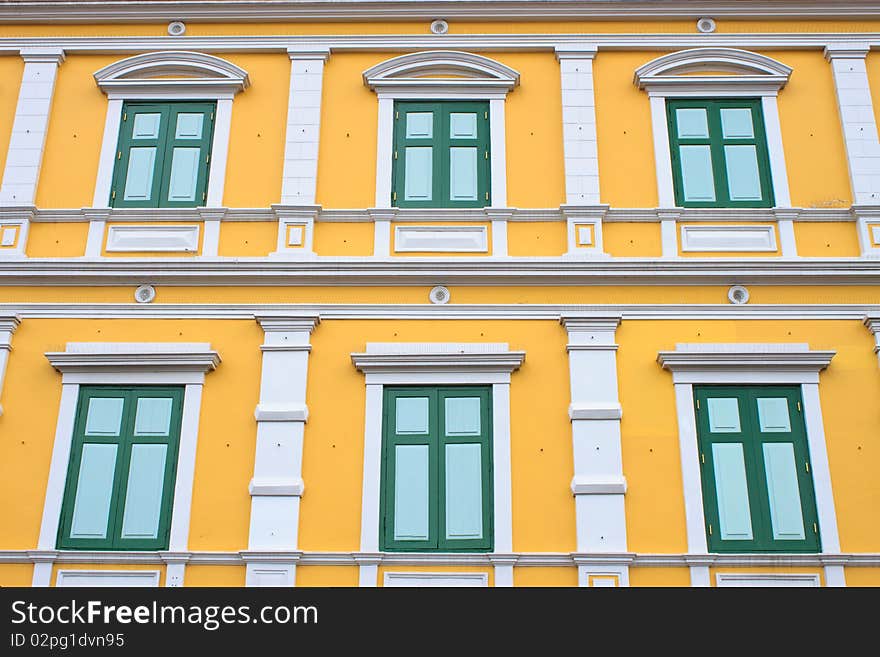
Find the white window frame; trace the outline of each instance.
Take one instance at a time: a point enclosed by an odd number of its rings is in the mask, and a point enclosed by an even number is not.
[[[205,207],[222,207],[231,126],[232,102],[235,95],[249,86],[250,82],[246,71],[225,60],[208,54],[185,51],[161,51],[138,55],[115,62],[95,72],[94,77],[98,86],[109,97],[93,203],[94,208],[109,208],[112,183],[124,101],[145,101],[168,102],[188,100],[216,101],[216,108]]]
[[[657,361],[663,368],[672,372],[675,394],[686,521],[688,552],[694,555],[708,555],[696,419],[694,408],[694,385],[799,385],[816,502],[822,553],[840,553],[840,545],[819,393],[819,373],[829,365],[836,351],[810,350],[809,345],[800,343],[734,344],[714,343],[679,343],[675,350],[659,352]],[[704,565],[691,566],[692,585],[709,586],[709,567]],[[825,565],[828,586],[844,586],[843,566]]]
[[[367,343],[365,352],[350,354],[354,366],[365,374],[366,393],[363,486],[361,530],[361,553],[379,554],[383,394],[384,386],[411,385],[492,385],[493,500],[494,554],[512,554],[512,504],[510,452],[510,375],[521,366],[525,358],[525,351],[509,351],[507,343]],[[499,562],[495,567],[495,586],[513,586],[513,564]],[[360,586],[377,586],[377,563],[361,564]]]
[[[379,101],[377,143],[376,189],[375,208],[391,208],[394,105],[396,100],[418,100],[433,101],[472,100],[489,102],[490,140],[490,208],[507,208],[505,124],[505,101],[508,93],[518,85],[520,74],[515,70],[487,57],[465,52],[435,50],[407,54],[387,60],[363,72],[364,83],[376,93]]]
[[[206,343],[72,343],[67,344],[64,352],[47,352],[46,356],[52,366],[62,374],[62,390],[38,544],[38,550],[55,551],[64,491],[66,485],[80,385],[184,385],[184,394],[168,553],[187,552],[202,389],[206,373],[215,370],[220,361],[219,355]],[[35,564],[33,586],[48,586],[53,562],[48,560]],[[182,586],[184,562],[169,563],[166,575],[166,586]],[[113,552],[102,552],[93,559],[98,562]]]
[[[774,207],[791,208],[791,202],[777,102],[777,95],[788,81],[792,71],[790,67],[763,55],[739,49],[706,47],[679,51],[658,57],[635,70],[634,81],[638,88],[647,91],[650,100],[659,206],[663,208],[676,208],[666,106],[668,98],[716,98],[759,97],[761,101],[774,197]],[[688,75],[700,71],[711,71],[710,75]]]

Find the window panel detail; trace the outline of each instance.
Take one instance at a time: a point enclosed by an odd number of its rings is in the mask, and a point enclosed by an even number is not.
[[[802,540],[805,536],[793,444],[789,443],[770,443],[763,445],[764,457],[773,533],[773,538],[779,540]]]
[[[112,444],[85,444],[83,446],[71,527],[71,538],[102,539],[106,537],[117,455],[117,446]]]
[[[709,398],[707,402],[709,418],[709,430],[714,433],[739,433],[741,430],[738,400],[735,398]]]
[[[137,444],[132,446],[122,526],[122,538],[145,538],[156,539],[159,527],[164,479],[168,445],[162,444]]]
[[[394,534],[395,540],[428,540],[429,514],[429,449],[427,445],[396,445],[395,450],[395,478],[394,495],[395,501]]]
[[[717,443],[712,446],[719,514],[719,521],[722,539],[752,539],[751,514],[750,513],[743,447],[741,443]]]
[[[124,399],[120,398],[93,398],[89,400],[85,431],[86,435],[95,436],[115,436],[119,435],[122,419]]]

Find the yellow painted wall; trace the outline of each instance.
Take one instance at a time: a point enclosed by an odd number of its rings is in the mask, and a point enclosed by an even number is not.
[[[576,567],[551,567],[529,566],[527,567],[514,567],[514,585],[518,587],[578,587],[578,571]]]
[[[314,229],[313,248],[316,253],[323,256],[366,256],[373,254],[374,226],[372,222],[347,223],[325,222],[317,222]]]
[[[378,586],[384,586],[384,573],[389,572],[413,572],[450,573],[488,573],[488,587],[494,587],[494,568],[481,566],[439,566],[435,565],[427,566],[382,566],[380,565],[378,569]]]
[[[20,87],[24,65],[23,60],[19,57],[9,56],[0,58],[0,173],[4,170]]]
[[[276,250],[277,244],[278,225],[276,222],[226,221],[221,223],[220,235],[218,249],[218,256],[230,256],[253,257],[265,256]]]
[[[159,583],[160,588],[165,586],[166,567],[164,564],[141,564],[117,563],[113,564],[101,563],[53,563],[50,586],[55,586],[59,570],[86,570],[93,571],[114,570],[159,571],[160,574]]]
[[[7,563],[5,564],[0,564],[0,586],[7,587],[27,587],[31,586],[33,575],[33,564],[28,563],[22,564],[17,564]]]
[[[352,566],[301,566],[296,567],[296,586],[301,587],[357,587],[359,580],[359,568]]]
[[[630,586],[635,587],[686,587],[690,586],[690,572],[688,568],[684,567],[631,567],[629,571]]]
[[[845,577],[847,586],[872,587],[880,587],[880,568],[876,567],[847,567],[845,570]]]
[[[567,252],[567,245],[566,222],[529,222],[509,221],[508,226],[508,255],[513,256],[557,256]]]
[[[798,255],[808,257],[856,257],[860,256],[860,250],[856,225],[849,222],[797,222],[794,226]]]
[[[880,542],[880,527],[864,521],[864,509],[880,505],[880,483],[872,471],[880,461],[880,448],[874,439],[878,419],[875,400],[880,393],[880,372],[872,355],[873,339],[859,321],[800,321],[716,321],[698,322],[676,321],[623,321],[617,333],[620,400],[624,410],[621,426],[624,470],[628,484],[626,499],[628,548],[637,552],[682,552],[686,550],[685,520],[674,393],[671,375],[655,363],[658,351],[673,349],[676,342],[807,342],[812,349],[832,349],[838,351],[830,367],[820,375],[820,394],[842,551],[873,551]]]
[[[87,222],[65,223],[45,222],[47,223],[31,223],[29,230],[26,252],[29,257],[44,258],[69,257],[76,257],[84,255],[89,226]]]
[[[186,565],[184,580],[185,586],[193,587],[208,586],[221,586],[244,587],[246,579],[246,566]]]
[[[603,224],[602,230],[604,251],[614,257],[659,257],[662,253],[662,247],[660,227],[659,223],[638,222],[626,223],[611,222]]]
[[[514,323],[499,321],[470,322],[460,321],[428,322],[420,321],[323,321],[312,335],[307,396],[310,417],[306,429],[303,458],[303,479],[308,482],[308,492],[302,499],[299,542],[303,550],[355,550],[359,548],[362,486],[365,387],[363,378],[351,365],[349,353],[363,351],[367,342],[508,342],[511,349],[523,349],[528,353],[523,367],[512,375],[511,398],[513,509],[513,538],[515,550],[538,551],[569,551],[575,549],[574,504],[568,487],[572,468],[570,425],[566,410],[569,402],[567,361],[565,355],[566,332],[555,322],[526,321]]]

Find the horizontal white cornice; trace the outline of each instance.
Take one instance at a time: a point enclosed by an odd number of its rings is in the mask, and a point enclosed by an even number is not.
[[[525,359],[525,351],[509,351],[507,344],[483,343],[368,343],[366,352],[351,353],[351,359],[356,368],[366,374],[381,373],[442,372],[454,372],[471,371],[499,373],[511,373],[520,367]]]
[[[23,48],[59,48],[66,53],[107,54],[129,54],[173,50],[184,47],[189,51],[224,53],[241,52],[278,52],[328,50],[332,52],[363,51],[408,52],[432,49],[479,51],[563,51],[572,47],[598,49],[599,55],[606,50],[676,50],[709,46],[752,49],[814,49],[823,51],[831,43],[841,48],[850,43],[859,47],[880,48],[880,34],[875,32],[845,33],[838,32],[730,33],[689,33],[617,33],[525,34],[392,35],[384,34],[296,35],[245,35],[177,37],[113,36],[79,37],[75,36],[9,37],[0,38],[0,54],[19,55]],[[0,24],[4,23],[1,12],[11,6],[0,4]]]
[[[242,0],[165,2],[127,1],[7,2],[0,10],[0,22],[13,23],[53,22],[70,23],[161,21],[182,20],[252,22],[274,21],[429,20],[439,17],[462,20],[572,20],[647,19],[651,20],[711,16],[715,18],[804,18],[870,18],[880,15],[880,7],[871,0],[828,1],[778,0],[771,2],[752,0],[728,0],[716,3],[703,0],[682,0],[666,2],[648,2],[632,0],[545,0],[541,2],[522,0],[320,0],[299,1],[283,0],[246,1]]]
[[[665,369],[675,372],[694,370],[705,372],[716,369],[721,370],[767,368],[817,372],[827,368],[836,352],[829,350],[810,350],[807,344],[696,344],[678,344],[675,351],[662,351],[658,353],[657,362]]]
[[[216,369],[220,361],[219,354],[211,349],[208,343],[68,343],[65,352],[47,352],[45,356],[56,370],[64,374],[77,374],[101,371],[117,371],[121,370],[151,372],[197,372],[204,373]]]
[[[222,258],[200,259],[169,257],[158,261],[154,258],[98,259],[12,259],[0,261],[0,285],[140,285],[144,283],[186,285],[427,285],[446,284],[491,286],[598,285],[747,285],[751,284],[794,285],[880,285],[880,259],[833,258],[783,259],[753,258],[685,258],[674,260],[643,258],[592,259],[528,258],[460,258],[354,258],[332,257],[297,261],[260,258]]]

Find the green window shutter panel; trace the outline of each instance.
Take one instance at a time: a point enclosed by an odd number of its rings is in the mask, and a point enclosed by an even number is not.
[[[123,112],[114,171],[110,203],[114,207],[194,207],[204,205],[206,197],[211,146],[213,135],[215,103],[192,102],[156,103],[127,102],[123,106]]]
[[[400,101],[395,103],[394,140],[392,171],[392,204],[397,207],[434,208],[463,208],[484,207],[490,205],[489,180],[490,172],[488,103],[459,101],[439,102],[420,102]]]
[[[772,207],[774,203],[768,151],[760,99],[676,99],[667,101],[667,113],[676,204],[682,207]]]
[[[820,552],[817,513],[799,388],[795,386],[697,386],[694,390],[707,540],[710,552]]]
[[[179,387],[124,387],[84,386],[80,390],[57,544],[61,549],[130,550],[150,550],[167,549],[169,536],[182,411],[183,389]]]
[[[491,445],[491,391],[489,387],[452,386],[448,387],[386,387],[384,392],[381,506],[382,527],[380,533],[382,549],[392,551],[487,551],[492,549],[493,541]]]

